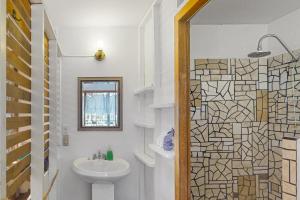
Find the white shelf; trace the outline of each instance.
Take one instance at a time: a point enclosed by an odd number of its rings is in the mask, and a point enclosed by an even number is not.
[[[161,147],[160,147],[157,145],[153,144],[149,144],[149,148],[155,152],[156,153],[168,159],[174,159],[175,155],[174,151],[166,151]]]
[[[149,86],[147,87],[146,87],[135,90],[134,95],[141,95],[146,93],[150,93],[154,91],[154,86]]]
[[[155,167],[155,159],[149,156],[142,152],[136,151],[135,150],[134,154],[137,159],[145,165],[151,168]]]
[[[155,125],[154,123],[141,121],[135,121],[134,124],[135,126],[143,128],[154,129]]]
[[[173,108],[175,105],[175,103],[171,102],[173,103],[168,103],[154,104],[149,107],[156,109]]]

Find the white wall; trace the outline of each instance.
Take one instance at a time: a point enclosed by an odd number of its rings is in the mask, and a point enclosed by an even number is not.
[[[177,10],[177,0],[162,0],[160,6],[159,12],[160,16],[160,22],[159,20],[160,30],[160,57],[160,77],[160,86],[159,90],[156,94],[154,102],[163,103],[174,102],[174,16]],[[175,200],[175,175],[174,160],[169,160],[158,155],[156,155],[156,166],[154,170],[155,200]],[[174,127],[174,112],[173,108],[167,108],[157,112],[158,119],[160,120],[159,127],[155,127],[157,131],[156,136],[159,134],[164,133],[171,128]]]
[[[160,49],[161,57],[160,55],[161,61],[161,72],[160,76],[161,88],[161,92],[160,101],[174,101],[174,18],[177,8],[177,0],[162,0],[160,7],[160,45],[161,43]]]
[[[138,200],[138,175],[137,162],[133,155],[133,151],[140,138],[133,124],[136,112],[136,100],[133,93],[137,83],[137,75],[138,41],[137,28],[123,27],[115,28],[90,28],[80,29],[76,28],[62,29],[59,32],[59,39],[63,53],[70,55],[92,55],[95,51],[97,40],[103,40],[105,50],[107,57],[104,61],[100,62],[94,60],[94,58],[62,58],[62,96],[63,100],[62,107],[62,111],[63,125],[68,128],[68,132],[70,135],[70,146],[66,147],[61,147],[60,151],[61,159],[60,188],[61,193],[60,200],[86,200],[91,199],[91,187],[72,172],[71,165],[73,160],[82,156],[91,156],[99,150],[105,151],[110,144],[116,157],[120,157],[129,161],[131,166],[131,174],[117,183],[115,189],[116,200]],[[103,76],[123,76],[124,80],[123,114],[123,122],[124,126],[122,132],[81,132],[77,131],[77,77],[100,77]]]
[[[300,9],[296,10],[297,11],[292,12],[287,15],[280,18],[272,22],[268,25],[268,33],[272,33],[276,34],[289,46],[291,50],[295,50],[300,48]],[[273,39],[269,39],[269,49],[271,49],[273,53],[273,55],[277,55],[282,53],[286,51],[283,48],[278,42]]]
[[[248,53],[256,50],[258,41],[261,36],[267,33],[268,29],[267,25],[191,25],[191,60],[198,58],[246,58]]]
[[[268,24],[254,25],[243,24],[229,25],[191,25],[191,60],[201,57],[204,58],[214,58],[235,57],[242,58],[247,57],[248,52],[255,50],[257,46],[258,39],[265,34],[269,33],[276,34],[289,46],[292,51],[300,48],[300,9],[292,12],[287,15],[277,19]],[[271,38],[263,41],[263,48],[267,50],[268,49],[272,51],[272,56],[286,52],[282,47],[275,39]]]

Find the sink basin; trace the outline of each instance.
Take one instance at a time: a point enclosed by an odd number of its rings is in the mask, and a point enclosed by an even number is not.
[[[113,183],[118,180],[127,175],[130,173],[130,167],[129,163],[125,160],[121,159],[117,159],[112,161],[102,160],[90,160],[87,158],[79,158],[73,162],[73,171],[86,181],[86,182],[94,184],[95,183]]]

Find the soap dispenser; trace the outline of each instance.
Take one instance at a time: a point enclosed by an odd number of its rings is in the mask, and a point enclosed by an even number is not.
[[[113,159],[113,152],[110,146],[109,145],[106,156],[106,160],[112,161]]]

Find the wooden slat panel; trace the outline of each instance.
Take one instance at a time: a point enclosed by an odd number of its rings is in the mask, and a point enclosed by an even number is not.
[[[47,118],[45,119],[44,120],[44,152],[45,150],[44,156],[45,160],[48,156],[49,158],[49,144],[50,146],[49,139],[49,135],[50,133],[49,128],[50,124],[49,119],[49,94],[49,70],[49,42],[48,38],[46,34],[44,34],[44,100],[45,98],[44,105],[44,118]]]
[[[17,55],[30,65],[31,65],[31,56],[15,39],[10,36],[5,37],[7,38],[7,46],[13,50]]]
[[[49,108],[45,107],[44,108],[44,113],[48,113],[47,114],[49,113]]]
[[[7,20],[7,29],[16,39],[28,52],[31,52],[31,45],[29,41],[25,36],[20,30],[16,24],[12,21],[11,17],[8,17]]]
[[[7,184],[7,199],[15,199],[17,193],[19,188],[25,180],[30,180],[31,146],[31,118],[29,114],[31,114],[31,54],[31,6],[29,0],[6,0],[6,7],[7,12],[6,21],[6,26],[7,30],[6,41],[6,57],[7,61],[6,72],[7,79],[6,86],[6,96],[9,97],[6,102],[6,113],[8,113],[6,120],[6,127],[8,131],[13,129],[16,133],[6,136],[6,144],[7,152],[6,156],[7,174],[6,178]],[[20,114],[28,114],[26,116],[18,115]],[[14,115],[9,115],[11,113]]]
[[[49,42],[48,38],[46,34],[44,34],[44,48],[45,56],[47,56],[48,58],[49,52]]]
[[[12,97],[18,99],[26,100],[27,101],[31,101],[31,93],[15,86],[10,84],[6,84],[7,89],[6,92],[8,97]]]
[[[49,124],[45,125],[44,126],[44,132],[49,131]]]
[[[23,103],[12,101],[7,101],[6,104],[6,112],[9,113],[31,113],[31,106],[32,105]]]
[[[12,51],[8,49],[7,50],[7,62],[14,67],[22,72],[26,75],[30,77],[31,75],[31,67],[22,60]]]
[[[44,158],[50,157],[49,156],[49,149],[45,151],[44,154]]]
[[[49,40],[46,34],[44,34],[44,54],[45,70],[45,74],[48,74],[49,76]],[[47,80],[49,81],[49,77]]]
[[[7,182],[8,182],[14,179],[26,168],[30,166],[31,159],[31,155],[26,156],[24,159],[23,159],[9,168],[7,171],[6,183]]]
[[[44,41],[44,48],[45,58],[45,62],[47,59],[46,58],[50,57],[48,56],[49,54],[49,50],[48,52],[49,47],[48,42],[45,38]]]
[[[45,33],[44,38],[44,55],[45,53],[44,58],[44,60],[47,67],[49,67],[49,41],[47,36]],[[49,69],[47,69],[48,74],[49,73]]]
[[[44,60],[47,61],[49,58],[49,44],[47,39],[45,42],[44,40],[44,50],[45,56],[44,54],[45,58]]]
[[[44,105],[49,105],[49,99],[48,98],[44,98]]]
[[[47,54],[49,52],[45,51],[44,60],[44,64],[48,66],[49,64],[49,58]]]
[[[6,74],[7,74],[7,78],[8,80],[13,82],[28,89],[31,89],[31,80],[28,79],[24,76],[23,76],[17,72],[13,69],[9,67],[7,67]]]
[[[26,36],[31,40],[31,35],[30,26],[29,28],[23,19],[22,19],[18,10],[14,8],[14,6],[11,0],[7,0],[7,13],[9,13],[9,14],[13,19],[12,15],[13,17],[13,11],[14,9],[16,13],[16,17],[17,19],[21,19],[20,21],[16,21],[15,19],[16,24],[21,28]]]
[[[49,140],[46,140],[44,144],[44,151],[47,151],[49,147]]]
[[[49,82],[46,80],[44,80],[44,87],[49,88]]]
[[[26,131],[25,131],[17,133],[10,135],[9,134],[6,138],[6,142],[7,148],[9,148],[17,144],[25,141],[30,139],[31,137],[31,132],[32,131],[28,130]]]
[[[11,151],[7,154],[7,166],[10,166],[13,162],[19,160],[17,159],[21,159],[27,155],[30,154],[31,150],[31,143],[28,143],[18,148]]]
[[[49,133],[50,135],[49,131],[48,131],[44,133],[44,142],[49,139]]]
[[[49,97],[49,91],[45,89],[44,90],[44,95],[45,97]]]
[[[45,56],[45,65],[49,65],[49,57],[47,56]]]
[[[31,17],[31,5],[30,0],[21,0],[20,2],[24,7],[24,9],[26,13],[29,17],[30,19]]]
[[[49,74],[49,65],[48,64],[44,64],[44,67],[45,73]]]
[[[12,0],[11,2],[12,4],[15,9],[16,11],[17,9],[19,16],[20,14],[20,17],[26,24],[30,29],[31,25],[31,17],[27,15],[27,11],[26,13],[24,6],[22,5],[20,0]]]
[[[21,184],[22,185],[26,180],[30,180],[31,168],[29,167],[23,171],[16,179],[12,184],[7,185],[7,197],[11,198],[17,191]]]
[[[49,51],[48,47],[49,49],[48,45],[46,46],[44,46],[44,60],[46,64],[49,64]]]
[[[45,73],[44,74],[44,79],[48,81],[49,83],[49,74]],[[48,88],[48,87],[47,86],[47,88]]]
[[[45,50],[48,50],[49,48],[49,40],[46,33],[44,33],[44,44]]]
[[[44,116],[44,122],[49,122],[49,116]]]
[[[12,0],[13,3],[15,8],[18,9],[19,12],[21,16],[24,20],[28,27],[31,27],[31,16],[29,15],[28,14],[25,8],[23,3],[21,3],[25,1],[23,0]]]
[[[8,117],[6,120],[6,126],[8,130],[11,129],[16,129],[22,127],[28,126],[31,125],[31,117]]]

